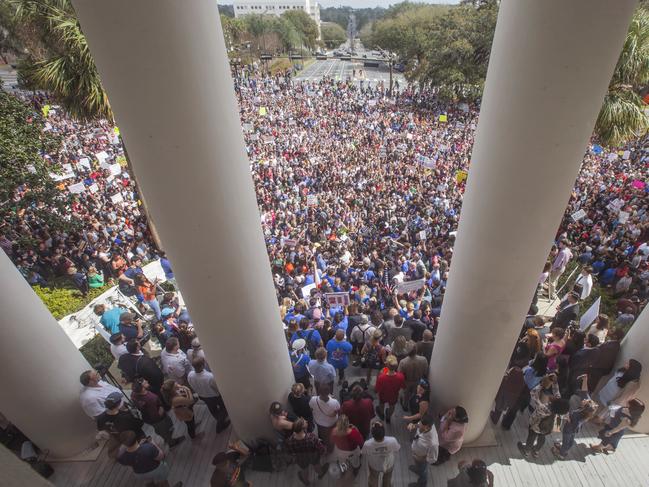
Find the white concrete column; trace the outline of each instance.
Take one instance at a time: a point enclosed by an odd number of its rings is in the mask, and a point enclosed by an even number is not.
[[[633,429],[638,432],[649,434],[649,307],[645,307],[638,317],[622,342],[621,346],[621,350],[614,370],[622,366],[630,359],[635,359],[641,363],[643,369],[641,377],[640,386],[637,397],[643,401],[648,408],[638,423]]]
[[[273,400],[285,401],[294,380],[282,329],[247,156],[216,2],[212,0],[74,0],[74,4],[109,98],[138,179],[164,246],[174,266],[174,271],[237,432],[244,440],[272,433],[267,409]]]
[[[457,238],[430,371],[433,404],[440,409],[461,403],[471,418],[465,441],[475,440],[483,429],[517,335],[529,306],[539,276],[564,211],[598,113],[620,52],[636,0],[503,0],[501,3]]]
[[[41,487],[53,487],[53,484],[41,476],[24,461],[19,458],[11,451],[7,449],[4,445],[0,445],[0,464],[2,467],[2,474],[0,478],[0,486],[7,487],[18,486]]]
[[[0,369],[0,382],[2,389],[0,396],[0,411],[41,449],[50,451],[55,457],[68,457],[79,453],[93,444],[96,431],[95,424],[82,411],[79,399],[80,386],[79,378],[82,372],[91,368],[86,361],[4,252],[0,251],[0,271],[3,287],[0,297],[2,339],[0,341],[0,354],[3,358],[3,365]]]

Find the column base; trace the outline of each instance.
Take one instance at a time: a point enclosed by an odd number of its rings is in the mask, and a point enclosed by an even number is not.
[[[467,444],[463,444],[462,448],[473,448],[488,447],[499,446],[500,443],[497,440],[493,426],[489,420],[484,429],[480,435],[477,439]]]
[[[47,462],[52,463],[75,462],[93,462],[97,460],[102,452],[108,440],[98,440],[85,450],[76,455],[68,457],[57,457],[49,454],[43,459]]]

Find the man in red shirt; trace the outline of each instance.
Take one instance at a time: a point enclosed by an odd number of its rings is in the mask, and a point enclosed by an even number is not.
[[[351,394],[352,398],[344,402],[341,409],[341,413],[346,415],[349,419],[349,422],[357,428],[363,437],[363,439],[367,439],[370,432],[370,424],[371,420],[375,415],[373,403],[372,399],[363,396],[363,388],[359,385],[355,385],[352,389]]]
[[[377,413],[379,417],[389,423],[399,397],[399,391],[405,388],[405,377],[403,373],[397,372],[398,364],[396,357],[390,354],[386,360],[387,372],[379,373],[375,387],[379,400],[379,404],[377,407]],[[387,417],[385,414],[385,404],[388,403],[388,408]]]

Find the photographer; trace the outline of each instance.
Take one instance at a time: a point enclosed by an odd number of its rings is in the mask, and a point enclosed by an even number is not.
[[[120,464],[132,467],[136,477],[146,481],[148,485],[153,485],[157,487],[169,487],[168,477],[170,469],[166,461],[164,452],[148,438],[143,439],[138,441],[136,433],[132,431],[125,431],[119,434],[120,441],[124,448],[117,459]],[[176,482],[173,487],[182,487],[183,482]]]

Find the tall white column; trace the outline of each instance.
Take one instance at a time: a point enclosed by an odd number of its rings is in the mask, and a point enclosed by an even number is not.
[[[169,257],[237,433],[245,440],[272,433],[267,409],[273,400],[286,400],[293,377],[280,319],[247,156],[216,1],[212,0],[74,0],[74,4],[154,221]]]
[[[0,381],[2,388],[0,395],[0,411],[41,449],[48,450],[56,457],[68,457],[79,453],[93,444],[96,431],[95,423],[82,412],[79,399],[80,385],[79,378],[82,372],[91,368],[86,361],[4,252],[0,251],[0,271],[3,287],[0,297],[2,336],[0,343],[0,354],[3,358],[3,365],[0,369]]]
[[[648,408],[638,423],[633,429],[638,432],[645,433],[649,433],[649,307],[646,307],[640,314],[622,342],[621,346],[621,350],[614,370],[622,366],[630,359],[634,359],[640,362],[643,368],[639,389],[636,396],[643,401]]]
[[[466,442],[476,439],[483,429],[517,335],[529,306],[539,276],[566,205],[606,90],[619,55],[636,1],[632,0],[502,0],[500,7],[454,254],[430,371],[433,404],[440,409],[460,404],[467,409],[470,419]]]

